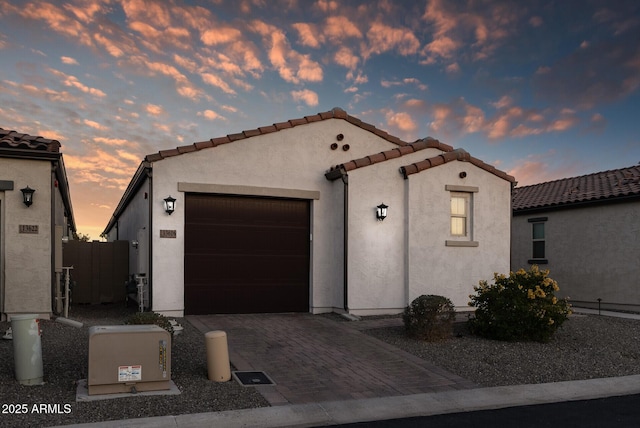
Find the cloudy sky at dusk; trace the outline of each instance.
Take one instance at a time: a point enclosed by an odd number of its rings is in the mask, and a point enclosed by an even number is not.
[[[469,153],[515,176],[520,185],[634,165],[640,162],[640,11],[639,1],[539,0],[398,1],[386,0],[191,0],[93,0],[35,1],[0,0],[0,128],[60,140],[67,170],[78,231],[98,239],[138,164],[147,154],[341,107],[349,113],[408,142],[430,136]]]

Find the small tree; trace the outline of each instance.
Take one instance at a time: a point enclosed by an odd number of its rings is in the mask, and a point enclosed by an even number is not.
[[[493,339],[507,341],[534,341],[545,342],[549,341],[558,328],[563,324],[571,313],[570,306],[567,299],[559,299],[554,295],[559,289],[557,282],[548,277],[549,270],[540,271],[537,265],[533,265],[529,271],[521,269],[516,272],[510,272],[509,276],[494,273],[494,283],[490,285],[486,280],[479,281],[479,286],[474,287],[475,295],[470,295],[471,301],[469,305],[476,308],[474,317],[469,319],[468,323],[471,333]]]
[[[422,295],[414,299],[410,305],[405,308],[403,315],[403,319],[406,331],[408,335],[421,340],[432,341],[436,341],[450,338],[452,334],[453,321],[455,320],[455,310],[451,300],[443,296],[431,295]]]

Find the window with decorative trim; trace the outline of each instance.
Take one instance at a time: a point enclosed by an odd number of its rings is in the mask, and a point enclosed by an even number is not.
[[[532,249],[532,258],[527,262],[531,264],[544,264],[548,263],[546,256],[546,239],[545,224],[548,219],[547,217],[542,217],[538,218],[532,218],[527,220],[531,225]]]
[[[450,231],[452,236],[457,237],[464,237],[468,236],[469,224],[469,216],[470,194],[466,193],[455,193],[451,192],[451,214]]]
[[[478,246],[478,242],[473,240],[473,194],[478,191],[478,187],[468,186],[446,185],[444,189],[450,192],[450,213],[449,211],[450,220],[449,231],[450,239],[445,242],[445,246],[473,247]]]

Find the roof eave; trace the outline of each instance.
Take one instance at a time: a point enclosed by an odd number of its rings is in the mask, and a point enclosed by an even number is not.
[[[101,235],[105,235],[109,233],[114,226],[137,192],[151,175],[152,167],[151,162],[146,161],[142,161],[131,180],[108,223]]]
[[[526,215],[544,212],[567,210],[599,205],[612,205],[620,203],[625,203],[629,202],[640,201],[640,193],[634,194],[580,201],[552,204],[540,206],[520,208],[513,208],[513,216],[517,216]]]

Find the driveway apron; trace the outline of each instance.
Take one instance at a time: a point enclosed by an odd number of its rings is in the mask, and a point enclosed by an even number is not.
[[[397,320],[379,320],[371,325],[369,321],[341,322],[324,316],[308,314],[241,314],[237,315],[208,315],[188,316],[187,320],[204,333],[215,330],[226,331],[231,363],[238,371],[264,371],[277,385],[255,386],[272,405],[299,404],[316,402],[394,396],[475,388],[475,384],[360,331],[370,326],[375,327],[392,324],[399,325]]]

